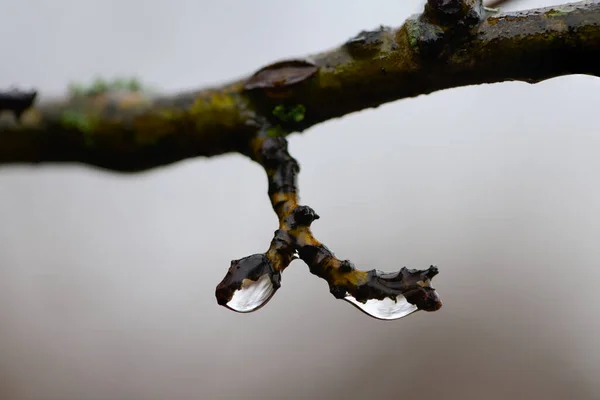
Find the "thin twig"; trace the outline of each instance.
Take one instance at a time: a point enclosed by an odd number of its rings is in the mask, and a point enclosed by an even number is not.
[[[250,312],[262,307],[280,287],[281,274],[296,257],[296,253],[309,266],[310,272],[328,282],[331,293],[338,299],[344,299],[375,318],[392,319],[400,318],[418,310],[435,311],[441,308],[442,304],[435,290],[430,286],[431,280],[439,271],[433,265],[425,270],[411,270],[403,267],[399,272],[387,274],[377,270],[365,271],[357,270],[351,261],[337,259],[333,252],[315,238],[310,229],[311,223],[319,217],[312,208],[298,204],[297,176],[299,171],[298,163],[288,152],[286,139],[282,137],[271,138],[263,134],[252,142],[252,158],[263,166],[268,176],[271,203],[280,223],[270,247],[266,253],[252,255],[233,262],[223,281],[217,286],[216,295],[218,303],[239,312]],[[236,301],[236,294],[258,282],[269,280],[268,295],[246,301]],[[390,304],[383,304],[378,307],[366,306],[369,301],[383,301],[389,298]],[[249,296],[256,295],[253,291]]]

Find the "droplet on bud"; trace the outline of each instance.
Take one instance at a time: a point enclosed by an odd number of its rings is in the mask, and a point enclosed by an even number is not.
[[[275,289],[268,274],[263,275],[256,281],[248,279],[244,279],[242,283],[241,288],[235,291],[230,301],[225,304],[226,307],[234,311],[245,313],[255,311],[267,303],[275,293]]]
[[[352,295],[347,295],[344,299],[365,313],[377,319],[388,320],[393,320],[402,318],[418,310],[417,306],[409,303],[403,295],[397,295],[396,300],[387,297],[382,300],[374,299],[370,299],[363,303],[358,301]]]
[[[271,264],[265,254],[256,254],[237,260],[233,260],[227,274],[217,287],[215,293],[218,304],[226,307],[234,311],[244,313],[255,311],[265,305],[271,298],[280,286],[281,275],[280,272],[274,270]]]
[[[425,270],[408,269],[404,266],[399,272],[387,273],[376,270],[369,271],[365,282],[353,288],[341,286],[330,286],[332,294],[337,298],[343,299],[374,318],[385,320],[392,320],[399,319],[420,310],[431,312],[439,310],[442,306],[437,292],[431,286],[431,280],[438,272],[437,267],[432,266]]]

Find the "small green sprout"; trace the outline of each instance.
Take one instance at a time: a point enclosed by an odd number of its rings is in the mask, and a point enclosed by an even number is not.
[[[306,110],[305,106],[301,104],[289,107],[281,104],[276,106],[273,110],[273,115],[283,122],[300,122],[304,119]]]

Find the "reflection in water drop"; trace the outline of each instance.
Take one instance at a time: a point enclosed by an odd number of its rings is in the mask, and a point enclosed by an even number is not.
[[[271,279],[269,274],[265,274],[255,281],[248,279],[243,280],[241,288],[235,291],[230,301],[226,303],[227,307],[235,311],[243,313],[251,312],[257,310],[268,302],[275,292]]]
[[[378,319],[391,320],[402,318],[418,310],[417,306],[409,303],[403,295],[398,295],[395,301],[387,297],[382,300],[370,299],[363,303],[359,302],[352,295],[348,295],[343,299],[354,305],[362,311],[371,316]]]

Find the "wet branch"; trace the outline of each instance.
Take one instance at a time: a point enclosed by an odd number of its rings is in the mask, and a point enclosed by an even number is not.
[[[253,122],[258,128],[256,136],[249,141],[245,154],[263,166],[267,174],[270,200],[280,222],[268,251],[233,261],[224,279],[218,284],[215,294],[219,304],[239,312],[251,312],[264,306],[281,286],[281,274],[297,256],[309,266],[310,272],[326,281],[333,297],[345,300],[371,316],[381,319],[398,319],[419,310],[436,311],[442,307],[438,294],[431,286],[431,280],[439,271],[434,265],[422,271],[404,268],[391,274],[374,269],[369,271],[358,270],[350,260],[341,260],[312,234],[310,226],[319,217],[311,207],[298,204],[297,178],[300,164],[288,153],[286,135],[291,132],[300,131],[318,122],[400,97],[414,96],[447,87],[514,79],[536,82],[558,74],[581,72],[599,72],[599,66],[586,66],[582,44],[589,44],[596,52],[600,45],[600,33],[596,28],[600,15],[598,4],[581,4],[518,14],[490,16],[490,12],[478,0],[429,0],[422,15],[410,19],[397,31],[383,28],[373,32],[362,32],[339,49],[304,60],[293,60],[276,63],[262,69],[243,82],[243,88],[258,117]],[[548,29],[557,25],[556,31],[565,32],[566,24],[579,36],[558,41],[547,37]],[[516,21],[520,21],[519,33],[513,31]],[[558,22],[554,16],[566,17]],[[557,48],[564,54],[558,57]]]
[[[239,312],[252,312],[266,304],[279,288],[281,284],[281,274],[298,255],[308,266],[311,273],[326,280],[334,297],[345,300],[371,316],[381,319],[397,319],[419,310],[436,311],[443,305],[431,284],[431,279],[439,272],[434,265],[425,270],[415,270],[403,268],[398,272],[388,274],[377,270],[363,271],[356,269],[352,262],[336,258],[333,252],[315,238],[310,229],[312,222],[320,218],[311,207],[298,204],[297,176],[299,171],[299,164],[288,152],[286,139],[282,137],[269,137],[264,133],[252,141],[251,157],[263,166],[267,174],[270,200],[279,220],[279,227],[266,253],[253,255],[233,261],[223,281],[217,286],[216,295],[219,304]]]
[[[389,102],[454,87],[516,80],[532,83],[567,74],[600,75],[600,64],[594,62],[600,49],[600,4],[596,1],[503,14],[484,9],[479,1],[429,0],[423,14],[410,17],[399,29],[385,28],[362,32],[338,48],[308,57],[270,65],[250,77],[219,87],[166,96],[153,96],[141,90],[108,89],[104,91],[73,93],[63,100],[43,101],[14,115],[0,112],[0,164],[62,162],[77,162],[123,172],[146,170],[192,157],[217,155],[232,152],[248,153],[248,144],[267,121],[272,126],[273,134],[300,132],[318,123]],[[0,110],[12,110],[3,104]]]
[[[246,78],[221,87],[167,96],[152,96],[135,85],[73,91],[67,99],[35,104],[37,93],[13,91],[0,94],[0,120],[0,164],[56,162],[77,162],[123,172],[140,171],[192,157],[240,152],[264,167],[268,180],[268,194],[280,224],[267,251],[232,261],[229,270],[216,289],[217,303],[239,312],[249,312],[263,307],[280,287],[282,273],[294,259],[301,258],[313,273],[327,282],[334,297],[345,300],[372,316],[382,319],[397,319],[419,310],[436,311],[442,304],[430,281],[438,272],[437,266],[415,271],[404,267],[397,272],[387,273],[374,269],[366,271],[356,269],[352,262],[339,259],[311,233],[311,224],[320,217],[308,206],[298,204],[297,178],[300,164],[288,153],[286,136],[327,120],[392,101],[454,87],[515,80],[532,83],[567,74],[600,75],[600,63],[595,61],[600,51],[600,2],[588,2],[513,13],[500,14],[483,6],[481,0],[428,0],[422,14],[411,17],[399,29],[383,28],[362,32],[336,49],[302,59],[287,60],[268,65]]]

